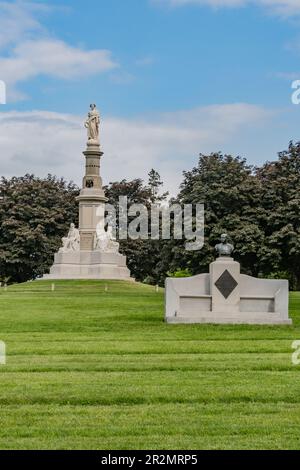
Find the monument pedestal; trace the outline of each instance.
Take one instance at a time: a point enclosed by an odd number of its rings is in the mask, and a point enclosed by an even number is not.
[[[239,311],[240,291],[240,264],[229,257],[219,257],[216,261],[210,264],[210,290],[212,298],[212,313],[224,312],[233,313]]]
[[[97,279],[126,280],[133,281],[126,265],[126,257],[120,254],[112,253],[104,253],[93,251],[78,251],[80,252],[58,253],[56,254],[54,264],[50,270],[50,274],[44,276],[44,279]]]
[[[105,224],[104,223],[105,202],[107,202],[102,186],[102,179],[100,176],[100,162],[103,154],[98,144],[88,144],[87,149],[83,153],[86,159],[86,166],[85,175],[83,179],[83,187],[77,200],[79,203],[79,221],[80,243],[80,251],[92,251],[94,247],[95,232],[99,223]]]

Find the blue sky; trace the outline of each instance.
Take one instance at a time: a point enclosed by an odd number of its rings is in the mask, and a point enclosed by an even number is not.
[[[253,164],[276,158],[276,152],[286,148],[290,139],[300,139],[300,107],[291,103],[291,82],[300,77],[300,0],[88,0],[52,0],[31,2],[19,1],[0,2],[0,77],[7,85],[7,104],[0,107],[0,174],[8,175],[32,172],[42,175],[51,172],[79,182],[82,171],[81,153],[86,138],[82,122],[90,102],[97,102],[102,114],[102,142],[106,157],[103,163],[103,176],[106,181],[124,178],[145,177],[153,165],[160,171],[168,189],[174,193],[181,179],[181,172],[196,164],[198,152],[222,151],[245,156]]]

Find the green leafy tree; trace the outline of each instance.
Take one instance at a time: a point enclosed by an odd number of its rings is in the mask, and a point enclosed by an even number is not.
[[[266,238],[264,250],[261,254],[261,259],[262,273],[267,274],[280,271],[289,272],[291,283],[293,288],[300,289],[300,143],[295,144],[291,141],[288,150],[279,153],[278,161],[268,162],[258,169],[256,175],[262,186],[262,197],[259,204],[259,214],[260,222],[264,229]]]
[[[215,259],[214,245],[218,242],[221,233],[227,232],[234,242],[235,248],[235,258],[241,262],[244,272],[254,275],[259,274],[261,248],[264,244],[264,233],[257,221],[259,211],[261,195],[261,184],[254,173],[254,169],[247,164],[245,159],[219,153],[213,153],[209,155],[200,155],[198,165],[191,170],[184,172],[184,177],[177,200],[182,204],[189,204],[204,203],[205,209],[205,244],[201,250],[193,251],[186,251],[183,242],[172,240],[169,246],[171,253],[166,253],[166,259],[169,258],[171,272],[180,269],[189,269],[193,274],[207,272],[209,264]]]
[[[14,177],[10,179],[2,178],[0,184],[0,275],[2,279],[6,278],[13,282],[22,282],[36,278],[46,272],[53,262],[53,256],[61,245],[61,239],[67,232],[70,222],[78,223],[78,207],[75,199],[79,192],[77,187],[72,183],[67,184],[63,179],[58,179],[54,176],[49,175],[46,179],[37,178],[31,174],[23,177]]]
[[[163,282],[165,275],[161,271],[161,240],[151,240],[150,235],[150,213],[151,204],[160,202],[164,196],[158,196],[158,192],[153,188],[158,188],[162,186],[159,175],[156,171],[151,182],[156,181],[153,187],[151,183],[147,185],[140,179],[135,179],[131,181],[123,180],[119,182],[113,182],[104,188],[110,204],[117,208],[120,196],[127,196],[128,200],[128,206],[137,203],[142,204],[147,207],[149,216],[148,225],[148,240],[130,240],[120,240],[120,251],[127,256],[127,264],[133,277],[140,281],[146,281],[154,284]],[[117,221],[117,230],[118,228],[118,219]],[[130,216],[128,221],[131,221]]]

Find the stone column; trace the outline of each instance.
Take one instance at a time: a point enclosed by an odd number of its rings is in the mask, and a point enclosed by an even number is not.
[[[227,313],[234,313],[239,312],[240,298],[240,264],[229,257],[219,257],[216,261],[210,264],[210,289],[212,297],[212,311],[216,313],[218,312]]]
[[[105,202],[107,202],[102,186],[102,180],[100,174],[100,162],[103,154],[98,143],[92,143],[88,142],[86,151],[83,152],[86,159],[86,166],[85,175],[83,179],[83,187],[77,200],[79,203],[79,220],[80,242],[80,251],[93,251],[94,247],[94,241],[97,225],[99,223],[104,222],[104,214]]]

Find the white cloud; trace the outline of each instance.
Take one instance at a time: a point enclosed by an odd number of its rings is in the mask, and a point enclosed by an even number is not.
[[[191,5],[208,6],[213,8],[232,7],[240,7],[250,5],[256,5],[260,6],[267,7],[270,11],[280,15],[287,16],[300,15],[300,0],[152,0],[153,3],[172,6],[173,7],[177,7]]]
[[[59,79],[70,80],[105,72],[117,68],[117,64],[112,58],[111,52],[103,49],[87,50],[69,45],[58,39],[50,37],[36,18],[37,13],[48,11],[45,5],[34,3],[20,2],[9,4],[5,2],[0,2],[0,47],[4,48],[4,52],[0,58],[0,79],[6,81],[9,101],[21,99],[25,96],[18,90],[17,85],[21,82],[43,75],[54,77]],[[5,50],[9,45],[9,51]]]
[[[242,103],[240,104],[216,105],[185,111],[163,114],[142,119],[127,119],[107,117],[103,120],[101,131],[103,149],[105,153],[102,165],[104,182],[142,177],[146,178],[149,170],[153,167],[160,171],[167,188],[175,194],[182,177],[182,171],[190,168],[196,163],[199,152],[210,152],[222,149],[249,127],[260,127],[272,117],[272,113],[260,107]],[[32,172],[39,175],[45,175],[49,172],[75,181],[80,184],[84,168],[84,160],[80,153],[84,150],[86,137],[83,125],[84,117],[40,111],[12,112],[0,113],[0,173],[9,176]]]
[[[0,65],[1,77],[7,84],[9,90],[13,89],[16,83],[30,79],[40,75],[46,75],[62,79],[74,79],[110,70],[117,66],[112,59],[110,51],[104,50],[95,50],[87,51],[69,46],[62,41],[46,39],[38,41],[28,41],[16,46],[10,58],[0,57]]]
[[[272,11],[280,15],[287,16],[299,15],[300,13],[300,1],[298,0],[257,0],[257,3],[267,7]]]
[[[15,43],[25,39],[36,33],[40,33],[44,30],[36,17],[36,15],[49,11],[49,7],[45,5],[34,3],[19,3],[10,2],[0,2],[0,49],[11,44],[11,43]]]

